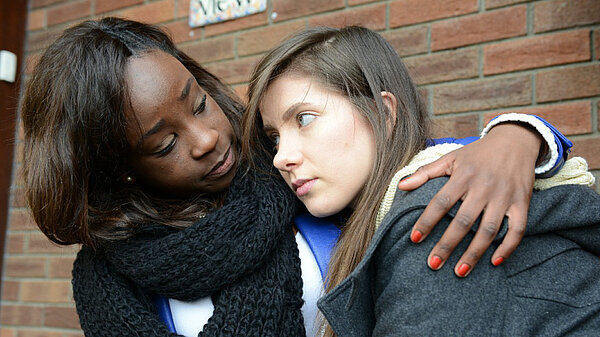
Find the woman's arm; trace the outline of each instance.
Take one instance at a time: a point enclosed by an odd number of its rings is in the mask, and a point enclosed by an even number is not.
[[[536,174],[554,174],[563,164],[571,144],[566,138],[550,125],[539,117],[519,114],[506,114],[492,121],[484,131],[488,133],[485,137],[445,156],[434,163],[424,166],[409,178],[402,181],[398,187],[405,190],[410,190],[420,186],[429,179],[445,175],[451,175],[449,182],[440,190],[415,224],[411,237],[412,242],[418,243],[422,241],[447,211],[459,200],[464,200],[459,212],[429,256],[428,263],[433,270],[440,269],[458,243],[463,239],[477,217],[483,212],[483,223],[468,249],[455,266],[455,274],[462,277],[468,275],[493,240],[505,215],[509,217],[509,231],[503,242],[497,249],[491,258],[492,265],[498,265],[511,255],[518,245],[524,232],[529,202],[533,188],[534,174],[534,166]]]

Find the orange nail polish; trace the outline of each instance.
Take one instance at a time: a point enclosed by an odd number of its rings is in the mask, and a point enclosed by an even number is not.
[[[440,266],[442,261],[440,257],[434,255],[434,256],[431,257],[430,262],[430,266],[435,270],[437,270]]]
[[[504,258],[503,257],[499,257],[497,258],[493,261],[493,265],[496,266],[498,266],[504,262]]]
[[[413,243],[417,243],[421,241],[422,236],[421,232],[417,230],[415,230],[411,235],[411,240]]]
[[[470,267],[468,264],[464,263],[458,268],[457,272],[459,276],[464,277],[467,273],[469,271]]]

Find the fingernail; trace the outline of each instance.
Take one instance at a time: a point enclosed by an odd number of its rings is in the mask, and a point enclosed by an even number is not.
[[[430,267],[435,270],[436,270],[440,267],[442,260],[440,257],[434,255],[434,256],[431,257],[430,262]]]
[[[469,271],[470,267],[468,264],[464,263],[458,268],[457,272],[459,276],[464,277],[467,273]]]
[[[414,243],[419,243],[422,237],[422,233],[420,231],[416,230],[415,229],[411,235],[411,241]]]
[[[496,266],[498,266],[504,262],[504,258],[503,257],[499,257],[497,258],[493,261],[493,265]]]

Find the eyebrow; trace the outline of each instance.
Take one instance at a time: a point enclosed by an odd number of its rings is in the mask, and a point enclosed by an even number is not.
[[[140,149],[145,139],[159,132],[165,123],[164,119],[161,119],[149,130],[143,134],[137,142],[136,148]],[[181,101],[185,100],[188,97],[194,78],[190,77],[187,81],[184,87],[178,100]]]
[[[193,80],[192,76],[191,78],[188,79],[184,88],[183,89],[181,94],[179,98],[179,101],[182,101],[186,99],[189,94],[190,90]]]
[[[136,148],[140,149],[145,139],[157,133],[161,130],[165,123],[164,119],[160,119],[152,128],[143,134],[137,142],[136,147]]]
[[[283,114],[281,119],[284,123],[290,120],[298,109],[304,106],[311,105],[313,105],[305,102],[299,102],[290,106]],[[266,132],[271,131],[275,129],[273,126],[267,124],[263,126],[263,130]]]

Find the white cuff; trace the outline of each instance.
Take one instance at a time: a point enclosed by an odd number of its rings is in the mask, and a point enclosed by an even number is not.
[[[548,153],[540,165],[535,168],[535,174],[541,174],[546,172],[553,168],[558,158],[558,151],[554,134],[551,129],[540,120],[534,116],[520,113],[509,113],[500,115],[488,123],[481,133],[480,138],[484,137],[491,129],[493,127],[504,122],[521,122],[529,125],[536,129],[546,142],[548,146]]]

